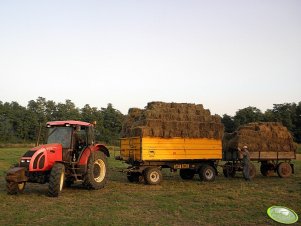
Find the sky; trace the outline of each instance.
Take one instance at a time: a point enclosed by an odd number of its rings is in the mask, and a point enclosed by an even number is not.
[[[86,104],[96,108],[106,107],[109,102],[125,115],[130,107],[144,108],[149,101],[158,101],[202,104],[214,114],[222,114],[234,115],[237,110],[250,106],[256,107],[263,111],[273,108],[273,104],[301,102],[301,1],[297,0],[194,0],[154,0],[150,1],[138,0],[112,0],[108,1],[96,0],[53,0],[49,1],[17,0],[8,1],[0,0],[0,101],[5,102],[17,101],[21,106],[27,106],[28,101],[35,100],[40,96],[58,103],[69,99],[80,109]]]

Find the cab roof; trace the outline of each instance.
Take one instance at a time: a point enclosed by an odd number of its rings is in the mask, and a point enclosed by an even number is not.
[[[79,121],[71,120],[68,120],[64,121],[53,121],[47,122],[47,126],[58,126],[73,125],[88,126],[92,126],[92,124],[90,123]]]

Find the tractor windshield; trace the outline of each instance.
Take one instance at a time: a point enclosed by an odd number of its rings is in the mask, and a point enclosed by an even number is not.
[[[64,148],[70,148],[71,144],[72,131],[72,127],[50,127],[52,128],[48,128],[48,135],[47,144],[55,143],[59,143],[63,145],[61,146]]]

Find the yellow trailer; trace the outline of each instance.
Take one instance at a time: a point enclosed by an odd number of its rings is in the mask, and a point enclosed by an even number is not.
[[[132,166],[127,170],[127,176],[130,182],[143,180],[149,184],[157,184],[161,182],[162,179],[161,168],[169,168],[172,170],[180,169],[180,176],[184,179],[192,179],[195,174],[199,174],[201,180],[209,181],[213,181],[217,172],[216,168],[218,160],[222,160],[222,141],[220,140],[203,138],[182,138],[178,137],[172,138],[150,137],[130,137],[126,138],[122,138],[120,142],[120,157],[117,158],[124,161]]]

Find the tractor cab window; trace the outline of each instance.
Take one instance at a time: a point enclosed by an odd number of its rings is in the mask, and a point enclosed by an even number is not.
[[[85,127],[83,127],[77,126],[74,131],[73,140],[73,148],[76,150],[80,150],[87,145],[87,132]]]
[[[47,144],[55,143],[59,143],[63,145],[61,146],[64,148],[70,148],[71,145],[72,129],[71,127],[51,127],[49,128],[48,129],[48,135]]]

